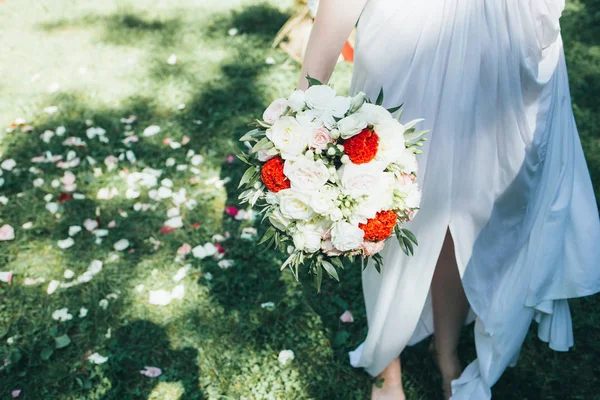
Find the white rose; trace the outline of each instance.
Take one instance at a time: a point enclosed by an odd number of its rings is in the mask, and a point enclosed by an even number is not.
[[[333,141],[330,135],[328,130],[323,126],[318,128],[313,128],[309,140],[308,144],[310,148],[318,148],[322,150],[327,150],[327,145]]]
[[[280,200],[280,210],[282,215],[286,218],[296,220],[308,220],[314,215],[314,211],[310,206],[310,196],[294,189],[286,189],[279,192]]]
[[[305,96],[305,92],[300,90],[296,90],[289,97],[287,102],[289,107],[295,112],[300,112],[305,106],[305,102],[304,100]]]
[[[288,104],[285,99],[277,99],[270,104],[263,114],[263,120],[268,123],[271,124],[275,123],[281,116],[284,112]]]
[[[382,181],[383,177],[385,176],[383,172],[385,165],[377,162],[371,162],[369,163],[357,165],[352,163],[344,164],[338,171],[338,175],[342,186],[346,193],[352,196],[356,197],[364,195],[368,195],[373,192]]]
[[[366,128],[368,126],[367,122],[361,115],[357,114],[353,114],[340,120],[337,124],[337,128],[340,132],[340,134],[343,139],[347,139],[356,135]]]
[[[363,243],[364,233],[358,226],[343,221],[335,224],[331,230],[332,242],[335,248],[341,251],[348,251],[356,249]]]
[[[334,89],[326,85],[315,85],[317,86],[312,86],[306,90],[305,95],[305,101],[308,106],[314,110],[323,111],[330,109],[334,100],[336,96],[336,93]]]
[[[276,205],[279,204],[279,198],[277,194],[272,192],[268,191],[265,196],[265,200],[268,204],[272,205]]]
[[[281,152],[284,159],[289,157],[298,155],[304,152],[308,144],[308,137],[299,122],[293,117],[286,116],[281,118],[275,122],[271,128],[267,130],[267,136]]]
[[[418,166],[416,155],[408,149],[405,148],[397,152],[396,156],[393,161],[395,164],[399,166],[402,173],[411,174],[409,173],[417,172]]]
[[[269,222],[277,229],[284,232],[286,231],[290,223],[291,223],[289,219],[283,216],[282,212],[278,209],[275,209],[269,216]]]
[[[401,153],[405,151],[404,128],[397,120],[392,119],[390,120],[386,120],[374,126],[374,130],[379,137],[378,150],[375,159],[388,164],[395,161]]]
[[[335,204],[334,199],[322,193],[318,192],[312,196],[310,204],[314,211],[319,214],[326,216],[334,212],[335,209],[337,208]]]
[[[332,210],[332,211],[329,215],[330,220],[334,222],[336,222],[342,220],[344,216],[342,211],[338,208],[336,208]]]
[[[370,103],[364,103],[358,111],[357,113],[369,124],[376,125],[387,119],[393,119],[393,117],[384,107],[375,105]]]
[[[290,181],[292,188],[300,190],[317,190],[323,186],[328,180],[330,175],[327,167],[322,162],[318,162],[306,157],[298,157],[294,159],[289,159],[285,161],[283,171],[285,175]]]
[[[298,224],[296,227],[296,231],[293,236],[294,245],[298,250],[302,250],[307,252],[312,253],[319,251],[321,247],[322,229],[320,229],[318,225],[311,223],[307,224]]]
[[[421,197],[421,192],[419,189],[418,184],[415,182],[410,184],[400,185],[396,188],[402,193],[405,207],[411,209],[420,207]]]
[[[349,97],[336,96],[333,100],[330,106],[329,111],[331,115],[337,118],[343,118],[346,113],[350,108],[351,98]]]

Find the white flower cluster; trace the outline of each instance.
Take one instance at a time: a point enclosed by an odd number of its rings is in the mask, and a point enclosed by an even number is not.
[[[250,166],[239,185],[247,187],[239,198],[253,205],[262,199],[266,206],[266,216],[273,228],[266,234],[285,242],[292,258],[300,252],[305,256],[326,259],[346,255],[372,256],[382,249],[384,239],[373,240],[365,236],[364,225],[377,218],[381,211],[393,211],[396,215],[398,228],[413,217],[419,207],[420,193],[416,180],[418,148],[424,139],[419,139],[426,131],[415,132],[416,120],[403,125],[384,107],[371,103],[362,92],[353,97],[338,96],[333,88],[316,83],[304,91],[296,90],[286,99],[274,100],[265,111],[257,128],[242,137],[242,141],[253,142],[249,156],[244,154],[239,157]],[[323,266],[333,276],[328,265]]]

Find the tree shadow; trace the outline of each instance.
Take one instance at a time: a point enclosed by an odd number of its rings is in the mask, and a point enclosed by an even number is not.
[[[204,398],[198,387],[199,377],[199,369],[197,363],[197,350],[191,347],[187,347],[180,350],[172,350],[169,339],[164,328],[159,326],[152,322],[143,320],[138,320],[129,323],[115,331],[114,338],[108,346],[110,352],[114,355],[109,362],[109,378],[112,382],[110,391],[102,397],[107,400],[114,399],[145,398],[144,393],[150,393],[158,382],[182,382],[184,393],[180,399],[200,400]],[[141,375],[139,371],[143,370],[147,366],[163,366],[161,378],[148,378]]]

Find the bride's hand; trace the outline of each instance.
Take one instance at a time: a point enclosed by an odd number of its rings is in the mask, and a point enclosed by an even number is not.
[[[303,90],[308,89],[307,73],[325,84],[328,81],[332,73],[340,53],[344,45],[356,23],[365,5],[367,0],[320,0],[319,6],[314,24],[310,35],[298,84],[298,89]]]

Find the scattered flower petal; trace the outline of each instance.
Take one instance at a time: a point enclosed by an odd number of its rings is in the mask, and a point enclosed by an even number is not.
[[[143,136],[147,137],[157,135],[161,130],[160,126],[155,125],[151,125],[146,128],[145,129],[143,132]]]
[[[128,248],[130,244],[128,240],[126,239],[121,239],[114,244],[114,249],[117,251],[123,251]]]
[[[145,369],[140,371],[140,375],[141,374],[147,377],[154,378],[159,377],[162,373],[161,369],[156,367],[146,366],[143,368]]]
[[[62,249],[67,249],[73,246],[74,244],[75,243],[73,239],[69,237],[69,238],[63,240],[59,240],[57,243],[58,247]]]
[[[340,316],[340,320],[345,323],[350,323],[354,322],[354,319],[352,313],[348,310],[347,310]]]
[[[279,353],[278,358],[278,360],[281,365],[285,365],[289,362],[295,358],[294,352],[291,350],[283,350]]]
[[[73,318],[72,314],[68,313],[68,308],[63,308],[53,312],[52,317],[55,320],[62,322],[70,320]]]
[[[14,240],[15,238],[15,233],[13,227],[10,225],[6,224],[1,227],[0,228],[0,241],[7,241]]]
[[[99,365],[105,363],[107,360],[108,362],[108,357],[101,356],[99,353],[95,352],[88,357],[87,360],[95,364]]]

